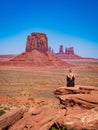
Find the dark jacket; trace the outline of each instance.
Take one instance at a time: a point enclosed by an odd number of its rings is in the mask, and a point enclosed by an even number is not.
[[[67,76],[67,86],[70,87],[74,87],[75,85],[75,79],[74,75],[71,77]]]

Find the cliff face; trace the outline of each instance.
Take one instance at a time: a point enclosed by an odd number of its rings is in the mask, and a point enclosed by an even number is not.
[[[46,34],[42,33],[31,33],[31,35],[27,37],[26,50],[26,52],[32,52],[34,50],[38,50],[38,51],[46,53],[48,50],[48,40]]]

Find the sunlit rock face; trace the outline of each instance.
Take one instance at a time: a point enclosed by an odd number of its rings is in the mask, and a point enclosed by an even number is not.
[[[27,37],[26,49],[26,52],[32,52],[34,50],[38,50],[38,51],[46,53],[48,50],[48,40],[46,34],[42,33],[30,33],[32,34]]]

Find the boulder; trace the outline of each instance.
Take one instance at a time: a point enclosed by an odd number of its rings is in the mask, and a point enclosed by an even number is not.
[[[5,115],[0,116],[0,130],[7,129],[21,118],[23,117],[24,111],[23,109],[15,109],[17,110],[13,110],[8,113],[4,114]]]

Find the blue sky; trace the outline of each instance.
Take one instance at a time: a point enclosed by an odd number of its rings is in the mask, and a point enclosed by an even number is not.
[[[33,32],[45,32],[48,38],[48,44],[52,47],[53,47],[55,52],[57,52],[59,48],[59,45],[63,45],[64,47],[68,47],[73,46],[76,53],[81,56],[88,57],[98,58],[98,0],[0,0],[0,54],[19,54],[26,50],[25,49],[27,36],[28,35],[29,35]]]

